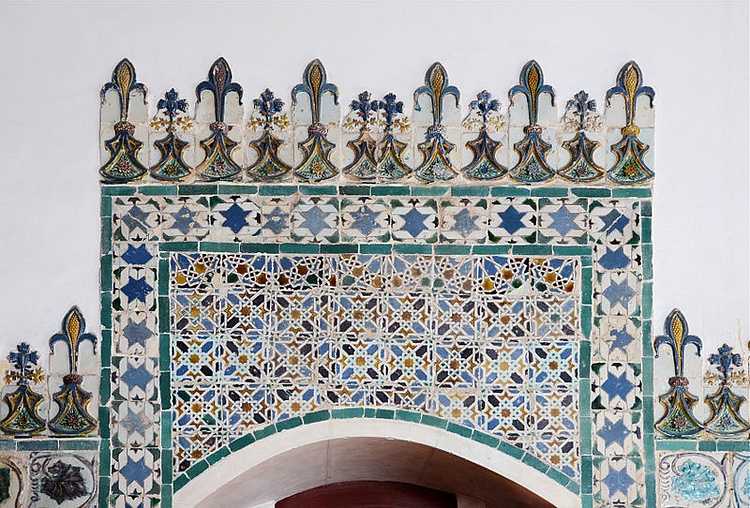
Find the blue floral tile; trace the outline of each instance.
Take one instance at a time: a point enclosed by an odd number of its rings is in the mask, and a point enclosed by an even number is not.
[[[593,253],[597,266],[601,269],[609,271],[630,270],[641,270],[643,262],[642,249],[640,245],[611,245],[596,243],[593,247]]]
[[[536,202],[529,198],[521,198],[510,197],[494,199],[489,207],[488,232],[489,242],[498,243],[517,244],[536,243],[539,225],[538,206]]]
[[[294,225],[290,235],[292,241],[303,243],[339,243],[339,203],[337,198],[313,197],[300,198],[293,210],[292,215]]]
[[[412,198],[408,199],[391,201],[392,215],[392,237],[394,241],[417,243],[425,242],[430,243],[436,242],[438,238],[438,207],[435,199]]]
[[[595,361],[624,362],[629,359],[641,357],[641,339],[642,332],[640,321],[622,316],[596,317],[593,331],[594,353],[592,357]]]
[[[484,243],[487,233],[487,199],[454,198],[450,200],[440,200],[440,207],[441,218],[440,227],[440,241],[448,243],[473,244]]]
[[[118,491],[125,495],[130,503],[138,505],[144,502],[148,494],[158,494],[161,481],[160,449],[143,447],[114,448],[112,454],[113,458],[111,479],[113,490]]]
[[[120,267],[128,265],[145,266],[156,266],[159,260],[158,255],[158,244],[154,243],[126,242],[125,243],[115,242],[112,248],[112,267]]]
[[[58,507],[65,508],[76,508],[82,506],[90,506],[94,503],[97,491],[98,471],[96,452],[79,451],[74,453],[48,452],[36,452],[31,454],[28,466],[28,486],[31,492],[24,506],[36,508]]]
[[[112,305],[114,310],[130,310],[153,311],[156,305],[156,269],[129,265],[114,270],[113,287],[113,298]]]
[[[383,199],[363,196],[352,199],[342,197],[341,204],[341,219],[342,241],[362,243],[375,242],[388,242],[390,237],[389,208]]]

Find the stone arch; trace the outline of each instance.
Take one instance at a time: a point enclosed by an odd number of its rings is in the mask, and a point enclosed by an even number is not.
[[[351,419],[335,419],[302,425],[258,440],[238,449],[198,474],[174,495],[174,508],[202,507],[235,508],[273,507],[275,502],[296,493],[332,483],[363,480],[396,481],[435,488],[484,501],[487,507],[505,506],[497,503],[498,492],[505,501],[514,500],[510,506],[547,507],[578,507],[577,486],[565,487],[566,482],[548,475],[546,469],[534,467],[502,450],[437,427],[407,421],[355,418]]]

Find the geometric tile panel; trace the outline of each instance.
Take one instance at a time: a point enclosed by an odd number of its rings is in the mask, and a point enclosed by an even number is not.
[[[175,467],[178,473],[247,432],[319,409],[375,405],[420,411],[503,437],[508,433],[521,435],[521,447],[577,481],[581,477],[578,444],[578,376],[580,329],[580,297],[573,289],[579,282],[578,258],[549,257],[541,258],[468,256],[450,261],[430,255],[373,255],[365,256],[254,254],[174,254],[169,257],[169,281],[173,448]],[[443,279],[449,265],[463,276]],[[270,290],[278,285],[296,290]]]

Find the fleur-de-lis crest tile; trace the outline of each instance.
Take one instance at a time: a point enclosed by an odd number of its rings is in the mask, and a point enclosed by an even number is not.
[[[42,382],[45,377],[41,368],[37,366],[39,359],[38,353],[30,348],[29,344],[23,342],[17,346],[15,351],[9,352],[8,359],[12,367],[5,375],[5,380],[7,384],[15,383],[18,387],[15,391],[5,395],[3,399],[8,408],[8,413],[0,423],[0,430],[8,434],[17,435],[31,435],[41,433],[45,428],[45,422],[38,413],[43,397],[32,389],[32,385]]]
[[[292,168],[280,158],[279,151],[284,142],[273,134],[274,129],[284,129],[290,124],[287,115],[283,113],[284,101],[276,96],[268,87],[259,97],[253,100],[255,110],[248,126],[254,129],[262,125],[263,131],[261,137],[249,143],[256,153],[257,157],[256,161],[248,167],[247,172],[255,181],[269,181],[281,179],[290,172]]]
[[[563,142],[562,147],[569,152],[570,156],[568,163],[557,171],[558,176],[568,181],[584,183],[596,181],[603,177],[604,171],[594,160],[593,152],[600,146],[599,142],[590,139],[585,131],[587,113],[596,112],[596,103],[585,91],[581,90],[567,104],[567,109],[575,113],[577,120],[577,134],[571,139]]]
[[[542,94],[550,94],[553,107],[554,105],[555,93],[552,87],[544,82],[543,71],[536,61],[532,60],[525,64],[520,74],[519,83],[510,89],[509,96],[512,104],[516,95],[523,95],[527,102],[528,114],[528,124],[524,129],[525,137],[520,141],[514,144],[514,150],[519,154],[519,162],[510,171],[511,177],[520,182],[528,184],[546,182],[554,178],[555,172],[548,164],[546,157],[552,146],[542,139],[543,128],[538,124],[539,110],[539,99]]]
[[[642,74],[640,68],[634,61],[630,61],[622,67],[618,74],[616,85],[607,91],[606,98],[609,105],[613,96],[619,95],[623,97],[625,104],[626,123],[621,132],[624,137],[610,148],[617,158],[615,165],[607,172],[608,179],[614,183],[621,184],[640,184],[651,180],[655,173],[645,164],[644,157],[650,147],[639,139],[640,129],[636,124],[636,102],[638,97],[644,95],[649,98],[649,103],[652,108],[655,91],[650,87],[642,85]]]
[[[111,81],[104,85],[100,92],[102,103],[108,91],[115,91],[119,99],[120,121],[114,125],[115,136],[105,142],[105,146],[110,153],[110,159],[99,169],[104,183],[120,183],[132,181],[142,177],[147,171],[138,158],[138,154],[144,143],[134,138],[135,126],[128,121],[131,97],[131,93],[136,91],[141,93],[144,100],[147,92],[145,86],[141,83],[137,82],[135,68],[126,57],[118,63],[113,72]]]
[[[741,415],[741,408],[747,398],[733,392],[729,385],[731,369],[742,366],[742,359],[740,355],[732,352],[732,348],[726,343],[719,347],[718,352],[709,356],[709,363],[715,366],[719,372],[721,381],[720,385],[714,394],[706,396],[705,400],[710,410],[710,414],[704,425],[708,432],[722,436],[734,436],[745,435],[750,429],[750,424]]]
[[[243,91],[239,84],[232,81],[232,71],[224,58],[219,58],[213,64],[209,70],[207,78],[196,87],[197,102],[201,103],[201,94],[205,91],[211,92],[214,108],[214,120],[209,127],[212,133],[209,137],[201,141],[200,144],[206,154],[205,159],[196,167],[196,171],[202,179],[210,181],[227,180],[232,180],[241,175],[242,170],[238,164],[233,158],[233,153],[239,144],[226,135],[230,128],[225,121],[225,113],[227,97],[231,92],[237,94],[241,106]]]
[[[150,168],[150,175],[158,180],[169,181],[180,181],[191,173],[191,169],[184,159],[184,151],[190,145],[176,134],[177,126],[187,130],[192,124],[187,114],[188,106],[187,100],[181,98],[173,87],[157,104],[158,113],[151,122],[152,127],[166,127],[167,136],[156,141],[154,143],[160,154],[160,160]]]
[[[466,143],[473,155],[472,161],[463,168],[464,175],[473,180],[494,180],[502,178],[509,170],[495,159],[495,153],[502,143],[494,139],[488,134],[487,125],[490,115],[499,112],[500,104],[497,99],[492,99],[489,91],[485,90],[477,94],[477,100],[471,101],[470,106],[471,110],[477,112],[481,120],[481,129],[477,138]]]
[[[92,334],[85,332],[85,321],[79,309],[74,306],[66,315],[63,320],[61,332],[52,336],[49,341],[50,351],[54,351],[55,344],[61,343],[66,346],[68,353],[68,359],[69,373],[63,377],[63,385],[59,391],[53,395],[53,400],[57,403],[59,411],[49,422],[49,429],[56,433],[66,435],[81,435],[89,433],[96,429],[96,419],[88,413],[88,406],[91,401],[91,394],[82,388],[83,377],[78,372],[78,360],[81,343],[88,341],[96,348],[97,338]]]

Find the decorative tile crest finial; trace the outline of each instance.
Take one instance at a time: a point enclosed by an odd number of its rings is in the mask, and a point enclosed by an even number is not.
[[[6,433],[16,435],[32,435],[43,431],[45,427],[45,422],[38,413],[38,409],[44,398],[32,389],[31,385],[41,383],[45,377],[41,368],[37,366],[39,358],[37,352],[31,350],[29,344],[23,342],[16,347],[16,352],[9,352],[8,359],[12,366],[12,370],[7,371],[5,375],[6,384],[16,383],[18,387],[17,391],[4,395],[4,401],[9,409],[7,416],[0,423],[0,429]]]
[[[291,171],[291,167],[280,159],[278,151],[284,142],[273,134],[273,128],[283,129],[289,126],[289,120],[286,114],[282,114],[284,103],[280,98],[275,97],[273,92],[267,88],[259,97],[253,100],[254,113],[248,124],[253,130],[262,125],[263,131],[262,137],[250,142],[250,146],[256,151],[258,157],[255,163],[248,167],[247,172],[255,181],[268,181],[280,179]]]
[[[705,423],[705,429],[710,433],[723,436],[735,436],[746,433],[750,430],[750,424],[741,415],[740,410],[747,398],[733,392],[729,386],[730,373],[733,367],[739,367],[742,361],[740,355],[732,352],[732,348],[725,343],[718,350],[718,354],[709,355],[709,363],[716,366],[721,378],[721,384],[715,393],[706,397],[705,400],[711,411],[709,418]]]
[[[395,137],[394,128],[398,128],[400,132],[406,132],[409,128],[408,118],[403,114],[403,102],[397,100],[395,93],[387,93],[382,100],[378,101],[378,107],[384,126],[385,135],[378,145],[377,149],[378,159],[377,172],[379,177],[385,180],[397,180],[409,174],[411,170],[403,159],[403,155],[408,145]]]
[[[74,305],[63,320],[61,333],[53,335],[49,340],[50,350],[53,351],[56,343],[61,342],[67,346],[68,352],[69,374],[63,377],[63,387],[53,397],[59,408],[57,415],[49,423],[49,429],[56,433],[68,435],[79,435],[88,433],[96,429],[96,421],[88,412],[87,407],[91,400],[91,394],[80,388],[83,378],[78,372],[78,359],[81,342],[90,341],[96,349],[97,338],[93,334],[85,333],[85,321],[78,308]]]
[[[151,176],[158,180],[169,181],[179,181],[190,174],[191,169],[184,160],[183,155],[184,150],[190,145],[176,135],[176,127],[181,127],[185,132],[193,125],[187,114],[188,104],[186,100],[180,98],[178,93],[173,87],[157,104],[158,111],[152,120],[151,126],[156,129],[166,127],[167,136],[154,142],[154,144],[160,153],[160,160],[150,168]]]
[[[544,83],[544,78],[540,65],[532,59],[524,65],[520,74],[519,83],[510,89],[509,96],[512,105],[514,96],[520,93],[527,99],[529,123],[524,129],[525,137],[519,142],[514,144],[514,150],[521,156],[517,165],[510,170],[511,177],[518,181],[529,184],[549,181],[555,176],[555,172],[550,167],[546,160],[546,155],[552,146],[541,138],[542,128],[538,123],[538,116],[539,98],[544,92],[551,96],[552,105],[554,106],[555,93],[552,87]]]
[[[470,102],[470,109],[478,114],[481,118],[481,129],[477,138],[465,144],[473,152],[473,160],[463,168],[464,175],[473,180],[493,180],[501,178],[507,174],[508,169],[500,164],[495,157],[495,152],[503,144],[491,138],[487,131],[488,122],[490,115],[499,113],[500,103],[497,99],[491,99],[491,93],[485,90],[477,94],[477,99]]]
[[[311,182],[325,180],[334,176],[339,172],[329,159],[329,155],[335,144],[329,141],[326,137],[328,129],[321,121],[322,98],[327,92],[333,96],[334,104],[338,104],[338,87],[334,84],[328,83],[325,69],[320,60],[316,59],[309,63],[304,72],[302,82],[296,85],[292,91],[292,98],[293,104],[297,104],[297,95],[301,93],[307,94],[311,103],[312,123],[308,129],[308,139],[298,144],[304,154],[304,158],[294,172],[300,179]]]
[[[239,84],[232,81],[232,71],[224,58],[219,58],[211,66],[206,80],[198,84],[196,91],[197,101],[201,103],[201,93],[206,90],[212,93],[214,104],[214,122],[210,124],[211,135],[200,143],[206,154],[204,161],[200,163],[196,169],[201,178],[211,181],[222,180],[231,180],[241,173],[241,167],[232,159],[232,153],[238,144],[226,135],[230,128],[225,122],[226,97],[231,93],[237,93],[240,105],[242,101],[243,91]]]
[[[675,375],[669,379],[670,390],[665,394],[659,396],[660,403],[665,407],[666,411],[660,420],[655,424],[655,428],[665,435],[672,437],[686,437],[697,434],[704,428],[696,419],[691,409],[698,399],[687,391],[689,381],[684,375],[684,356],[687,345],[693,344],[696,349],[696,355],[700,356],[702,345],[701,338],[689,334],[688,324],[682,313],[677,309],[673,309],[665,320],[664,335],[659,336],[655,339],[654,348],[657,358],[660,346],[666,344],[672,351]]]
[[[360,126],[358,139],[349,141],[347,145],[355,154],[354,160],[343,169],[343,173],[365,180],[369,180],[377,177],[377,164],[375,155],[376,143],[370,134],[370,127],[377,120],[378,101],[372,101],[370,92],[364,91],[358,95],[358,99],[352,101],[350,107],[358,118],[355,123]]]
[[[641,95],[648,96],[652,108],[655,92],[651,87],[642,85],[642,74],[640,68],[634,61],[630,61],[622,67],[618,74],[617,85],[607,91],[606,98],[608,106],[613,96],[622,95],[625,101],[626,124],[621,131],[623,138],[610,148],[618,158],[613,168],[607,172],[607,176],[612,182],[620,184],[638,184],[646,182],[653,178],[654,174],[646,165],[643,158],[650,147],[638,139],[640,130],[635,124],[637,98]]]
[[[427,130],[425,142],[421,143],[417,147],[424,157],[421,165],[415,169],[415,176],[426,183],[451,180],[458,174],[452,166],[448,156],[455,146],[444,138],[443,113],[446,97],[452,95],[457,106],[460,99],[460,93],[457,87],[448,84],[448,75],[443,65],[436,61],[427,71],[425,75],[425,84],[414,91],[415,110],[420,111],[419,97],[424,94],[430,98],[432,109],[433,123]]]
[[[105,84],[101,90],[100,95],[103,103],[106,95],[111,90],[116,91],[120,105],[120,121],[114,125],[115,136],[104,143],[110,154],[110,159],[99,169],[104,183],[119,183],[128,182],[142,177],[148,170],[137,160],[137,154],[144,144],[134,138],[135,126],[127,120],[130,108],[131,92],[138,91],[142,93],[144,101],[147,93],[146,87],[141,83],[137,83],[135,69],[129,60],[125,58],[118,63],[113,72],[111,81]]]
[[[604,176],[604,170],[594,162],[593,152],[600,144],[596,141],[589,139],[586,133],[586,120],[590,113],[596,113],[596,101],[589,98],[589,94],[581,89],[567,104],[566,108],[577,116],[577,134],[573,139],[566,141],[561,145],[570,153],[570,161],[557,172],[559,176],[568,181],[575,182],[590,182],[598,180]]]

